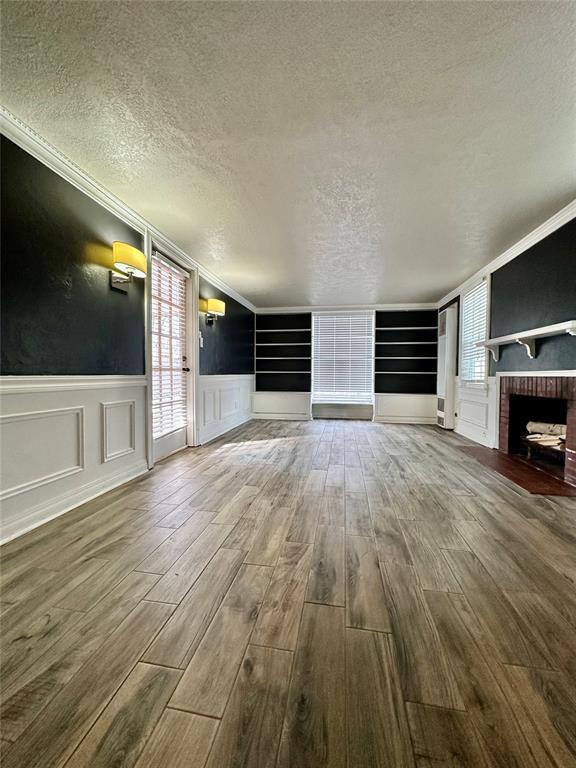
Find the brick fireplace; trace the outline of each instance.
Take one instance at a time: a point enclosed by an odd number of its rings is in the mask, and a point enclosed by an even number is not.
[[[531,407],[535,410],[529,419],[558,421],[565,416],[567,426],[566,439],[566,448],[564,468],[564,480],[576,486],[576,377],[503,376],[500,381],[499,450],[507,454],[514,451],[514,410],[520,400],[527,405],[523,407]]]

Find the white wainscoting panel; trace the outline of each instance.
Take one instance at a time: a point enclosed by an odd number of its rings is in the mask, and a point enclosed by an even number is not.
[[[436,424],[437,399],[436,395],[402,394],[375,394],[374,415],[374,421],[387,423],[426,424]]]
[[[61,479],[84,469],[84,407],[73,407],[30,411],[21,413],[5,414],[0,416],[0,446],[2,459],[0,477],[0,499],[3,500]],[[44,445],[46,450],[38,452],[38,444]]]
[[[488,377],[486,385],[466,385],[457,378],[456,389],[456,410],[457,414],[455,431],[459,434],[485,446],[493,448],[497,446],[497,433],[498,391],[496,377]]]
[[[0,378],[0,421],[2,428],[2,475],[0,481],[0,496],[3,500],[0,518],[1,541],[10,540],[40,525],[70,509],[147,471],[145,433],[146,378],[142,376],[33,376],[29,377],[7,376]]]
[[[136,400],[122,400],[118,401],[101,403],[102,417],[102,459],[104,463],[135,452],[136,448],[135,439],[136,428],[135,419]]]
[[[254,388],[254,375],[201,375],[199,379],[198,410],[198,439],[201,444],[210,441],[247,421],[251,419],[250,398]]]
[[[254,392],[252,396],[252,418],[259,419],[300,420],[307,420],[311,419],[311,393],[287,392]]]

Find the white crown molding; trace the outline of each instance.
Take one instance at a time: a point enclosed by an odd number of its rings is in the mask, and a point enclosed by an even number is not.
[[[494,259],[440,299],[436,304],[437,308],[442,306],[458,296],[474,283],[486,277],[508,263],[576,217],[576,199],[567,205],[536,228],[504,252]]]
[[[181,262],[184,267],[198,271],[209,281],[233,298],[254,312],[255,306],[206,268],[187,254],[139,214],[114,195],[51,144],[2,105],[0,105],[0,130],[4,135],[63,178],[143,235],[148,231],[159,250],[166,250]]]
[[[405,303],[391,304],[345,305],[289,306],[258,308],[256,310],[257,314],[282,314],[318,312],[361,311],[392,311],[437,309],[437,302],[429,303]]]
[[[229,296],[237,301],[250,310],[255,313],[259,311],[254,304],[242,296],[229,286],[217,276],[201,265],[199,267],[199,275],[224,292]]]
[[[291,313],[320,311],[375,310],[386,311],[420,309],[437,309],[458,296],[470,285],[497,270],[558,229],[576,216],[576,199],[570,203],[512,246],[436,302],[427,303],[312,306],[257,307],[208,269],[191,257],[156,228],[105,188],[57,149],[3,106],[0,104],[0,128],[2,133],[33,156],[143,235],[148,232],[159,250],[166,250],[186,268],[197,271],[203,277],[247,308],[258,314]]]

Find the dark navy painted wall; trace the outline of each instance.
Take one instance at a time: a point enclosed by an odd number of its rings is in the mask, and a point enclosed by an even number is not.
[[[492,274],[491,279],[490,336],[495,337],[576,319],[576,218],[565,225]],[[576,368],[576,337],[560,336],[536,341],[537,356],[533,361],[528,358],[524,349],[516,344],[507,345],[500,348],[500,361],[496,364],[492,363],[493,372],[500,371],[563,370]]]
[[[129,287],[126,295],[110,290],[111,242],[119,239],[142,249],[141,235],[5,137],[1,138],[2,219],[1,308],[1,372],[5,375],[56,375],[143,374],[145,342],[144,311],[144,280],[137,280]]]
[[[203,338],[203,345],[200,349],[200,375],[233,374],[254,374],[254,313],[243,305],[214,286],[201,277],[199,288],[200,297],[222,299],[226,305],[226,313],[224,317],[217,317],[212,326],[207,326],[205,314],[200,314],[200,328]]]

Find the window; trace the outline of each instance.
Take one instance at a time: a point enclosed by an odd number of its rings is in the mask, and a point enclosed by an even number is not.
[[[463,296],[462,321],[461,366],[461,377],[463,381],[472,382],[484,382],[486,377],[486,352],[484,348],[475,346],[477,342],[485,340],[487,327],[487,282],[484,280]]]
[[[186,351],[186,275],[180,270],[172,267],[163,259],[153,255],[152,262],[152,422],[153,437],[157,438],[186,426],[187,420],[187,395],[186,376],[183,369]]]
[[[369,312],[313,313],[313,336],[312,403],[348,403],[373,404],[374,330],[374,312]]]

